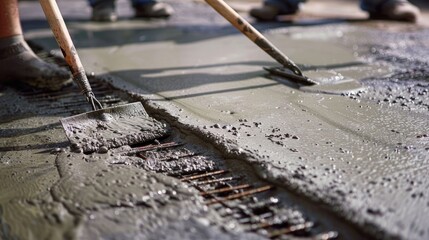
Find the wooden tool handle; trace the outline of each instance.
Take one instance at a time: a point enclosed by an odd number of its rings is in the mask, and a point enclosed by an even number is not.
[[[58,44],[60,47],[65,59],[68,64],[73,75],[73,80],[77,83],[83,94],[89,97],[90,94],[92,94],[92,90],[87,78],[85,71],[80,59],[74,46],[71,38],[63,18],[57,4],[55,0],[39,0],[54,35]]]
[[[222,0],[204,0],[235,27],[245,35],[252,41],[273,58],[285,67],[291,70],[296,74],[302,76],[302,73],[298,66],[293,62],[277,48],[269,41],[257,30],[248,22],[242,17],[238,13]]]

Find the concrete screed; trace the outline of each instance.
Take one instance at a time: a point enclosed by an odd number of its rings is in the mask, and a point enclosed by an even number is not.
[[[69,21],[68,25],[85,67],[111,81],[114,85],[139,95],[149,107],[163,109],[166,118],[177,117],[178,124],[192,128],[227,153],[244,157],[258,168],[261,177],[285,186],[314,200],[327,204],[338,214],[379,238],[425,239],[429,238],[429,208],[427,171],[429,162],[428,129],[428,43],[429,29],[393,23],[351,23],[339,21],[298,21],[298,25],[278,24],[258,24],[270,40],[304,69],[305,74],[318,77],[330,74],[329,82],[349,78],[361,81],[366,88],[335,94],[320,93],[318,88],[300,89],[287,82],[265,78],[261,66],[276,66],[273,61],[203,4],[173,3],[179,13],[169,21],[122,21],[110,24],[96,24],[83,21]],[[2,116],[10,116],[2,122],[1,182],[0,223],[4,237],[9,233],[24,238],[55,238],[56,234],[63,236],[108,236],[115,231],[115,222],[108,219],[125,219],[118,228],[130,228],[130,237],[147,235],[161,226],[172,226],[187,239],[195,236],[185,235],[187,223],[203,235],[215,238],[221,234],[226,238],[238,237],[232,233],[223,233],[216,227],[208,227],[205,219],[215,215],[205,208],[193,192],[174,180],[150,172],[141,176],[142,184],[153,178],[146,189],[105,189],[109,194],[85,197],[107,179],[131,178],[132,167],[118,167],[108,172],[99,180],[91,179],[93,169],[106,167],[110,160],[82,161],[81,155],[62,153],[57,156],[41,153],[34,144],[41,141],[46,147],[58,142],[67,147],[60,129],[51,127],[57,123],[58,117],[26,115],[28,108],[17,109],[14,105],[3,109]],[[180,197],[171,201],[168,207],[152,212],[136,209],[117,212],[109,207],[128,193],[144,194],[154,188],[180,192]],[[47,49],[59,49],[40,13],[33,11],[24,22],[28,38]],[[59,1],[67,16],[81,19],[88,11],[80,12],[83,2]],[[13,94],[3,91],[2,106],[7,106]],[[127,2],[119,1],[119,12],[127,17]],[[21,4],[22,10],[34,8],[36,3]],[[337,88],[324,87],[326,91],[340,93]],[[78,220],[72,216],[77,213],[86,216]],[[141,226],[154,223],[142,231]],[[20,149],[11,146],[27,146]],[[40,223],[45,229],[37,229]],[[97,214],[84,214],[93,211]]]

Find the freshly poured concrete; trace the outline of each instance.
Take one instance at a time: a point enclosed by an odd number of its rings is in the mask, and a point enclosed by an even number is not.
[[[182,123],[199,127],[204,132],[213,132],[225,145],[227,140],[235,141],[233,148],[250,153],[256,163],[262,166],[261,175],[335,206],[340,213],[349,219],[364,225],[376,225],[389,234],[423,239],[428,236],[426,220],[429,210],[426,192],[429,182],[426,177],[429,161],[426,141],[416,137],[427,132],[427,113],[411,113],[392,108],[387,108],[365,100],[353,100],[343,96],[307,93],[290,87],[280,81],[274,81],[263,77],[261,66],[274,64],[268,57],[239,34],[203,40],[194,40],[202,34],[189,34],[179,29],[162,29],[146,31],[138,28],[133,28],[121,34],[132,44],[121,45],[122,39],[117,40],[117,35],[100,35],[101,41],[113,46],[97,47],[97,30],[89,40],[84,25],[80,34],[76,34],[77,42],[92,41],[95,47],[87,46],[80,51],[86,67],[98,73],[112,75],[134,87],[130,90],[140,93],[145,92],[142,96],[174,116]],[[360,63],[351,50],[337,44],[335,40],[299,39],[281,34],[269,34],[268,37],[298,63],[315,69],[342,65],[334,70],[347,78],[360,79],[387,75],[387,68]],[[137,37],[143,39],[151,37],[159,40],[154,42],[137,41]],[[298,138],[288,138],[287,133]]]
[[[73,149],[77,152],[91,153],[94,152],[106,152],[110,149],[123,146],[139,144],[143,142],[149,142],[164,137],[168,135],[168,129],[166,125],[148,116],[148,115],[141,103],[138,102],[114,107],[101,109],[87,113],[82,114],[61,119],[62,125]]]
[[[12,91],[3,89],[0,102],[5,107],[0,110],[1,122],[0,142],[1,146],[0,157],[0,239],[178,239],[240,239],[261,239],[257,235],[243,232],[239,229],[232,231],[226,231],[220,228],[222,222],[217,214],[205,206],[202,200],[192,188],[176,179],[147,171],[137,166],[141,159],[123,156],[118,152],[128,151],[129,147],[112,150],[107,153],[87,155],[72,152],[66,139],[58,117],[49,117],[49,110],[35,109],[32,104],[19,97]]]
[[[229,154],[244,156],[259,167],[261,176],[329,205],[336,213],[357,224],[364,230],[382,237],[397,236],[404,239],[427,239],[429,235],[427,219],[429,209],[427,169],[429,165],[428,148],[428,112],[405,111],[395,106],[381,105],[365,98],[351,98],[334,94],[324,94],[305,89],[298,89],[292,84],[263,77],[265,73],[260,67],[276,65],[272,60],[241,35],[218,25],[204,25],[191,27],[133,21],[102,25],[77,22],[69,25],[81,57],[88,71],[107,76],[118,86],[140,95],[150,107],[160,109],[164,118],[176,117],[179,125],[194,127],[200,134],[206,135]],[[351,79],[381,78],[390,73],[389,67],[366,63],[356,56],[356,46],[346,41],[351,37],[360,38],[373,37],[365,27],[330,26],[286,29],[266,33],[268,38],[298,64],[303,65],[304,73],[318,77],[316,70],[331,71]],[[57,48],[47,29],[36,29],[28,31],[27,37],[48,48]]]

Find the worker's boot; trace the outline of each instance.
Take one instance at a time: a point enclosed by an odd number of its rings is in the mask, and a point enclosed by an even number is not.
[[[400,21],[410,22],[414,23],[417,22],[420,15],[420,11],[418,8],[407,1],[403,0],[390,0],[384,2],[378,6],[376,11],[370,12],[370,18],[373,19],[391,20]]]
[[[261,21],[275,21],[278,15],[290,15],[295,14],[297,13],[299,9],[299,5],[297,4],[289,4],[286,0],[284,3],[278,4],[273,4],[269,2],[264,3],[264,5],[260,7],[251,9],[249,14],[253,17]]]
[[[92,21],[103,22],[114,22],[116,21],[118,17],[117,17],[115,5],[114,1],[98,1],[92,4],[92,14],[91,19]]]
[[[70,85],[72,81],[69,71],[58,66],[44,61],[37,57],[24,40],[22,35],[17,35],[10,37],[0,38],[0,82],[19,82],[36,88],[54,90],[58,90],[65,86]]]
[[[135,17],[138,18],[166,18],[170,16],[174,13],[174,9],[168,4],[159,2],[154,2],[156,3],[149,3],[137,5],[134,5],[135,13]]]

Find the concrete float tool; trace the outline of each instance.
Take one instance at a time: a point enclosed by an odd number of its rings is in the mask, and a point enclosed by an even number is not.
[[[260,48],[264,51],[284,67],[264,67],[265,70],[274,75],[305,85],[315,85],[319,83],[303,75],[301,69],[291,60],[276,47],[256,29],[233,9],[227,4],[222,0],[205,0],[208,4],[227,20],[235,27],[246,36]]]
[[[333,70],[323,69],[324,68],[311,72],[307,72],[307,76],[313,74],[313,77],[304,76],[300,68],[268,40],[257,30],[234,10],[222,0],[205,0],[208,4],[259,47],[283,66],[281,67],[264,67],[264,69],[270,73],[270,77],[276,80],[286,80],[297,84],[300,90],[308,92],[332,94],[340,94],[357,92],[365,89],[357,80],[345,77],[341,74]]]
[[[59,46],[72,73],[74,82],[78,85],[86,99],[91,105],[93,111],[61,119],[64,130],[74,149],[85,153],[89,153],[97,151],[104,152],[111,148],[119,147],[125,145],[131,145],[151,140],[165,135],[167,130],[163,124],[149,117],[145,110],[140,102],[134,103],[103,109],[102,105],[96,98],[93,92],[82,64],[73,43],[58,6],[55,0],[40,0],[40,3]]]

